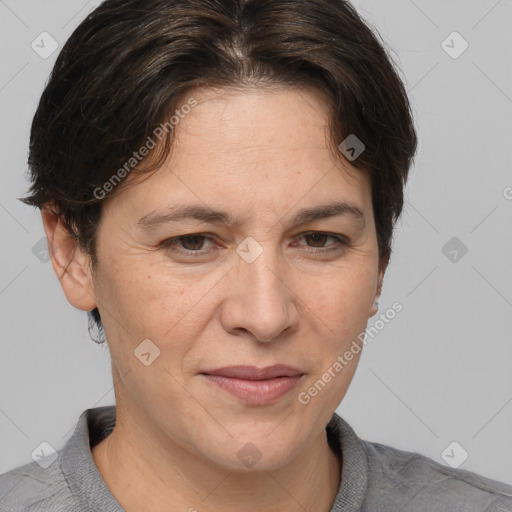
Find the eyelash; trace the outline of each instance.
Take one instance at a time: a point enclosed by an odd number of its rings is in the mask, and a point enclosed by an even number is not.
[[[215,241],[212,237],[202,233],[194,233],[185,235],[164,240],[160,245],[160,247],[171,252],[180,253],[185,256],[196,257],[203,256],[211,251],[198,250],[194,251],[176,247],[176,244],[185,239],[193,237],[203,238],[206,240]],[[300,235],[301,238],[312,235],[323,235],[334,239],[338,244],[331,244],[339,246],[332,249],[330,245],[325,248],[319,248],[309,247],[306,252],[319,253],[325,253],[349,247],[349,241],[345,237],[330,233],[318,231],[312,231]]]

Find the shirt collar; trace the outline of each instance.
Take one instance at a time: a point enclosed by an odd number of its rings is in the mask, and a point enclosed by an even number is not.
[[[110,406],[90,409],[85,410],[80,417],[74,432],[61,451],[62,461],[62,469],[73,494],[83,508],[84,512],[96,512],[100,511],[111,512],[125,512],[111,493],[101,476],[93,460],[91,450],[91,440],[101,441],[100,436],[103,430],[105,438],[110,432],[106,432],[107,426],[115,425],[115,406]]]
[[[341,483],[332,508],[330,512],[357,512],[361,510],[367,491],[369,483],[369,466],[366,449],[363,442],[356,434],[349,424],[335,412],[326,428],[328,438],[334,446],[335,451],[341,451],[342,468]]]

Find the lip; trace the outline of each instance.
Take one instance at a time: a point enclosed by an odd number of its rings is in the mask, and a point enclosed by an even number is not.
[[[267,367],[259,368],[252,366],[233,366],[214,369],[201,372],[202,376],[206,378],[209,382],[246,403],[253,405],[267,405],[275,402],[294,389],[304,374],[298,368],[280,364]]]

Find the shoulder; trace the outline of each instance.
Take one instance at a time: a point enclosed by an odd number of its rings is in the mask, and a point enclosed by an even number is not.
[[[35,462],[24,465],[0,475],[0,500],[2,512],[55,512],[73,510],[77,510],[67,483],[61,468],[60,456],[45,469]]]
[[[483,512],[512,512],[512,486],[465,470],[447,467],[419,453],[403,451],[386,445],[362,440],[367,454],[370,472],[368,495],[371,510],[373,505],[381,504],[387,499],[393,500],[394,506],[400,505],[406,510],[424,511]],[[396,496],[401,496],[401,503],[397,502]]]
[[[115,405],[85,410],[81,415],[74,432],[60,451],[47,451],[43,448],[36,456],[38,460],[14,469],[0,476],[0,512],[79,512],[83,510],[122,510],[111,495],[97,470],[92,458],[91,447],[110,433],[115,423]],[[101,508],[106,499],[108,502],[105,508]]]
[[[328,436],[333,442],[337,437],[342,453],[342,480],[334,510],[341,511],[346,509],[346,504],[356,503],[357,510],[364,512],[394,512],[398,511],[431,512],[512,512],[512,486],[462,469],[454,469],[416,452],[409,452],[360,438],[345,420],[335,414],[327,426]]]

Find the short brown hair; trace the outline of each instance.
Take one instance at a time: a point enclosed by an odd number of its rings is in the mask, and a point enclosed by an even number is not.
[[[91,255],[93,271],[97,262],[95,236],[101,217],[102,201],[121,190],[126,178],[102,199],[94,195],[170,115],[184,96],[197,86],[236,87],[313,87],[325,95],[330,105],[330,145],[333,150],[352,133],[365,144],[365,150],[351,165],[369,174],[381,266],[389,262],[394,225],[403,208],[404,186],[418,144],[411,109],[404,86],[376,29],[368,26],[347,0],[106,0],[78,26],[60,52],[33,119],[30,141],[29,166],[32,183],[29,196],[20,200],[39,209],[51,204],[81,248]],[[160,166],[171,149],[174,130],[170,130],[151,159],[153,165],[135,171],[147,172]],[[90,315],[101,328],[99,312],[96,308]]]

